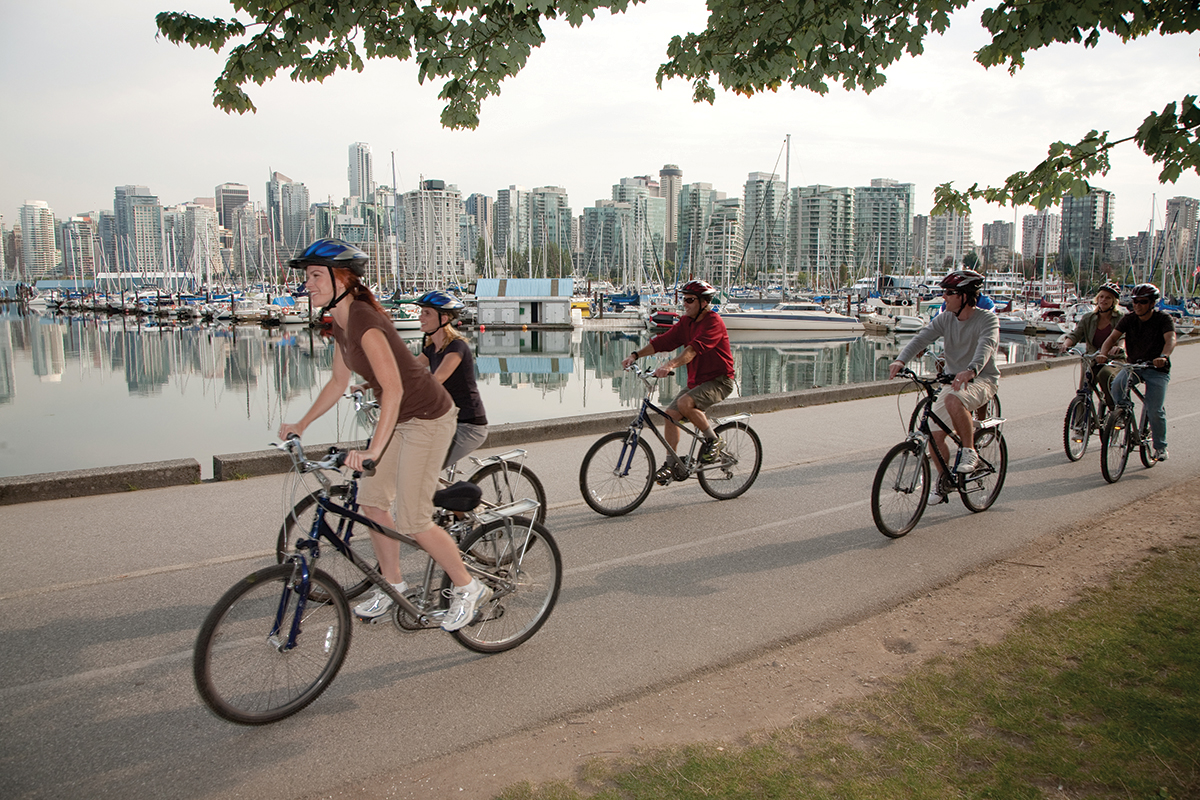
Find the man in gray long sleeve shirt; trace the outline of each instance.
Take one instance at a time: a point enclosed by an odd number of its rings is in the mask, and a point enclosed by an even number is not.
[[[960,474],[970,473],[977,467],[978,457],[974,449],[974,421],[971,412],[987,403],[997,391],[999,372],[994,360],[999,338],[998,318],[991,312],[975,306],[984,280],[979,273],[965,269],[949,273],[941,282],[947,309],[939,314],[904,347],[889,369],[889,377],[893,378],[913,357],[939,338],[943,339],[947,374],[953,375],[953,382],[940,393],[931,411],[943,419],[948,418],[962,445],[956,470]],[[950,463],[945,431],[934,430],[932,446],[936,446],[946,463]],[[938,503],[945,501],[938,460],[933,458],[939,470],[939,479],[931,502]]]

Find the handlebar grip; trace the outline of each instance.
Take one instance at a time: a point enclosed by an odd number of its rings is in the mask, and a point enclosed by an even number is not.
[[[372,459],[368,459],[363,462],[363,465],[362,465],[365,470],[374,470],[376,466],[376,462]]]

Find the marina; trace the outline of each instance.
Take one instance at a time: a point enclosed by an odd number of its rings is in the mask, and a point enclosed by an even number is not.
[[[273,326],[167,321],[143,317],[23,312],[14,304],[6,304],[0,316],[0,476],[19,475],[193,457],[210,478],[213,455],[265,449],[281,422],[301,417],[329,377],[332,361],[332,339],[306,326]],[[492,425],[634,409],[641,398],[641,384],[621,371],[621,359],[649,340],[652,331],[575,328],[560,330],[518,329],[467,331],[475,354],[480,390]],[[747,396],[881,380],[906,337],[893,334],[751,330],[730,332],[740,392]],[[341,405],[309,427],[306,442],[359,440],[365,433],[348,407]],[[1002,363],[1034,360],[1045,355],[1044,338],[1004,335],[999,357]],[[663,380],[661,394],[672,397],[683,375]],[[399,332],[415,350],[421,341],[418,330]]]

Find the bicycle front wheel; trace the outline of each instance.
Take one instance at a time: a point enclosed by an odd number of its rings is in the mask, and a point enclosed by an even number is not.
[[[917,524],[927,504],[930,491],[930,466],[921,444],[915,441],[905,441],[893,447],[884,458],[878,469],[872,486],[871,501],[872,514],[878,529],[886,536],[893,538],[904,536]]]
[[[976,451],[980,459],[978,467],[975,472],[962,478],[961,498],[965,506],[973,512],[981,512],[989,508],[996,500],[1005,481],[1007,469],[1007,448],[1005,439],[999,431],[989,430],[982,433],[976,440]]]
[[[487,465],[470,476],[468,480],[481,488],[483,501],[498,506],[526,498],[536,500],[539,504],[535,517],[537,522],[544,523],[546,518],[546,493],[540,480],[529,468],[501,462]]]
[[[1069,404],[1064,421],[1063,436],[1064,450],[1069,461],[1074,462],[1079,460],[1085,454],[1089,444],[1094,413],[1090,400],[1077,396]]]
[[[1149,420],[1149,414],[1143,405],[1141,416],[1141,421],[1139,427],[1140,434],[1139,451],[1140,458],[1144,466],[1149,469],[1153,467],[1157,462],[1155,454]]]
[[[549,531],[542,524],[520,517],[496,520],[470,532],[460,545],[464,561],[485,570],[486,574],[478,579],[493,589],[493,597],[481,605],[474,621],[452,633],[461,645],[478,652],[493,653],[515,648],[533,636],[548,618],[555,604],[561,587],[562,567],[560,551]],[[443,588],[449,589],[450,582],[446,577]]]
[[[923,396],[917,403],[910,417],[908,432],[912,433],[916,431],[926,408],[930,406],[932,400],[927,396]]]
[[[651,490],[655,472],[655,459],[649,445],[629,431],[611,433],[602,437],[588,450],[581,464],[579,482],[583,498],[593,510],[607,516],[620,516],[637,508],[646,498]]]
[[[351,561],[340,554],[332,543],[322,538],[320,542],[320,558],[315,560],[310,559],[310,565],[321,568],[336,581],[348,600],[353,599],[364,593],[371,585],[364,575]],[[276,549],[276,563],[282,563],[295,552],[296,541],[309,535],[315,518],[317,506],[317,495],[310,494],[301,499],[286,516],[277,536]],[[370,564],[377,564],[368,529],[360,528],[350,539],[350,548]],[[331,488],[331,499],[338,503],[345,503],[348,489],[345,484]],[[320,587],[314,586],[311,590],[314,598],[322,602],[328,602],[330,598],[324,595]],[[326,520],[336,525],[338,518],[330,514]]]
[[[1102,437],[1101,472],[1107,482],[1114,483],[1120,479],[1124,471],[1132,444],[1131,415],[1124,409],[1119,407],[1109,414],[1105,422]]]
[[[317,698],[334,679],[346,655],[352,631],[349,605],[333,578],[318,569],[310,573],[310,589],[293,646],[287,645],[300,608],[298,569],[291,563],[263,568],[245,577],[223,595],[207,616],[199,632],[194,649],[193,674],[200,697],[215,714],[234,723],[256,725],[277,721],[301,710]],[[318,590],[329,602],[315,600]]]
[[[755,431],[743,422],[735,421],[717,427],[714,432],[724,443],[718,464],[702,465],[696,475],[704,492],[719,500],[732,499],[744,493],[755,480],[761,468],[762,456],[761,442]]]

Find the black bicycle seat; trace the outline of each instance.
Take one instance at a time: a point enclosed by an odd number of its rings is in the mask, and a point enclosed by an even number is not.
[[[458,481],[450,486],[435,492],[433,499],[436,506],[449,511],[466,512],[474,509],[481,503],[482,491],[478,485],[467,481]]]

